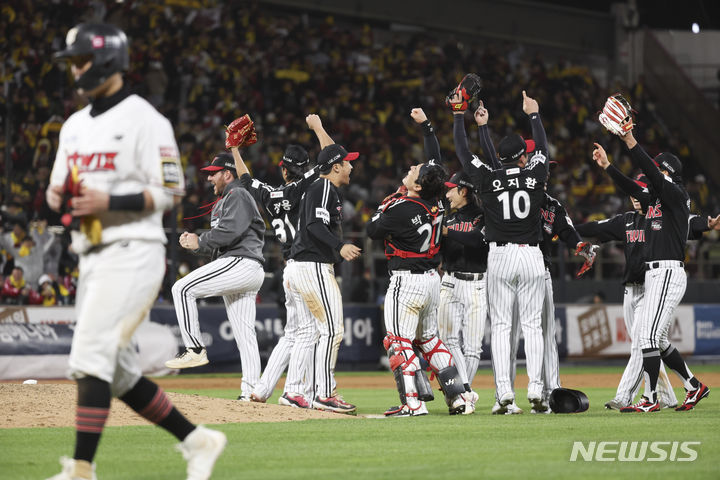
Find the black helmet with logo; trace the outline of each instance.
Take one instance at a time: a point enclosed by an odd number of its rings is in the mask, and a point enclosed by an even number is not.
[[[128,40],[124,32],[113,25],[94,23],[82,23],[70,29],[66,37],[66,49],[56,53],[53,58],[58,59],[73,57],[87,57],[92,63],[91,67],[76,80],[76,88],[90,91],[103,84],[113,73],[126,71],[129,66]]]

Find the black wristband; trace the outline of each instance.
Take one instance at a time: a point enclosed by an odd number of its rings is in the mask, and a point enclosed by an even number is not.
[[[124,195],[111,195],[109,199],[109,210],[114,211],[118,210],[133,211],[142,211],[145,207],[145,202],[144,193],[140,191],[140,193]]]
[[[433,134],[434,133],[434,129],[429,120],[426,120],[420,124],[423,129],[424,136],[429,136]]]

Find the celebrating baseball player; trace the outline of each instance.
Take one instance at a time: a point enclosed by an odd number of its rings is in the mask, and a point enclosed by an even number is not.
[[[645,229],[645,294],[638,313],[636,334],[642,354],[642,360],[645,379],[645,393],[636,404],[619,409],[622,413],[659,411],[660,407],[657,393],[657,389],[661,360],[681,378],[687,393],[683,404],[677,407],[676,411],[685,411],[693,409],[697,403],[709,394],[709,388],[695,377],[669,339],[669,328],[675,309],[684,295],[687,283],[687,275],[684,269],[685,246],[688,236],[688,224],[690,199],[682,183],[682,164],[675,155],[664,151],[653,160],[638,143],[632,132],[634,126],[629,103],[619,94],[608,99],[599,117],[601,123],[612,133],[620,137],[629,149],[633,163],[640,168],[647,177],[650,188],[650,201],[647,208]]]
[[[439,381],[451,414],[473,414],[477,394],[466,389],[467,380],[461,377],[452,355],[437,334],[437,314],[441,281],[437,269],[441,259],[439,255],[444,209],[441,199],[447,178],[445,170],[441,165],[439,145],[433,128],[422,109],[414,108],[411,112],[412,119],[422,126],[427,162],[412,166],[403,180],[405,194],[393,195],[383,203],[367,225],[367,232],[371,239],[385,241],[385,251],[391,276],[384,307],[386,333],[384,344],[389,356],[402,404],[385,412],[386,416],[414,416],[428,414],[424,402],[433,399],[431,387],[420,367],[420,362],[414,346],[420,351]]]
[[[506,407],[514,402],[510,376],[511,372],[510,359],[511,350],[510,333],[514,306],[516,302],[524,337],[529,381],[527,397],[533,408],[542,409],[543,382],[542,378],[543,344],[541,321],[544,294],[545,272],[542,253],[539,247],[541,208],[545,201],[544,187],[548,177],[549,163],[546,135],[540,119],[538,103],[523,91],[523,109],[530,119],[535,149],[528,159],[526,142],[517,134],[507,136],[499,143],[499,157],[503,168],[494,168],[484,163],[469,151],[463,118],[467,103],[458,92],[447,97],[454,114],[454,135],[456,152],[465,170],[469,173],[474,185],[479,189],[485,212],[486,224],[486,239],[490,245],[488,259],[487,280],[488,298],[493,299],[490,303],[492,361],[495,375],[497,400],[501,407]]]
[[[459,170],[445,184],[448,189],[446,195],[451,211],[444,221],[442,230],[443,236],[441,245],[442,265],[445,272],[442,278],[438,311],[438,335],[445,344],[452,355],[459,374],[465,385],[465,389],[469,392],[479,365],[483,338],[487,316],[486,272],[488,248],[482,232],[484,221],[482,211],[474,194],[474,188],[467,173]]]
[[[342,260],[351,261],[357,259],[361,253],[360,248],[342,239],[342,203],[338,188],[349,184],[352,167],[350,162],[358,158],[358,152],[348,152],[341,146],[333,142],[322,148],[316,162],[321,176],[308,187],[301,200],[297,233],[291,248],[290,258],[293,262],[291,269],[285,272],[289,289],[299,295],[313,317],[301,316],[298,320],[298,331],[308,331],[307,322],[315,322],[319,336],[315,345],[313,408],[351,414],[356,412],[356,406],[344,401],[337,393],[334,371],[344,331],[344,320],[341,294],[334,272],[334,264]],[[296,341],[298,362],[304,358],[313,345]],[[319,136],[322,144],[333,141],[329,137],[324,139]],[[291,358],[290,369],[294,368]]]
[[[573,247],[575,255],[582,256],[586,259],[577,276],[583,275],[594,263],[596,247],[582,240],[574,228],[564,206],[545,192],[545,202],[541,208],[541,236],[540,248],[543,254],[545,269],[545,283],[541,325],[543,336],[543,361],[542,374],[544,386],[542,402],[531,409],[531,413],[550,413],[548,400],[552,391],[560,387],[559,368],[559,358],[555,333],[555,314],[552,281],[550,270],[550,246],[553,238],[557,236],[567,245]],[[494,169],[503,168],[492,142],[488,124],[489,112],[481,100],[473,115],[478,126],[480,142],[485,158],[489,160]],[[514,307],[511,331],[511,349],[509,361],[511,365],[511,385],[514,398],[514,384],[516,369],[516,357],[519,344],[519,327],[518,309]],[[497,399],[492,409],[493,414],[520,414],[524,411],[514,402],[504,407]],[[531,155],[535,148],[535,142],[531,139],[526,139],[525,155]]]
[[[230,124],[227,147],[231,149],[242,184],[263,207],[275,230],[275,235],[282,246],[283,256],[287,263],[283,272],[286,314],[286,324],[283,335],[273,350],[266,367],[251,396],[252,401],[265,402],[271,395],[283,371],[290,365],[283,392],[278,402],[282,405],[308,409],[312,398],[312,347],[316,341],[316,328],[309,311],[297,292],[290,290],[287,279],[287,273],[292,267],[293,261],[287,262],[296,232],[301,197],[308,185],[317,179],[318,168],[308,169],[310,160],[306,150],[298,145],[288,145],[279,165],[286,184],[277,187],[273,187],[250,176],[239,152],[237,139],[232,134],[234,124]],[[314,114],[308,116],[306,120],[309,126],[317,135],[323,148],[333,142],[324,130],[320,118]],[[302,322],[298,320],[299,316],[306,317]],[[303,352],[306,358],[297,358]],[[297,325],[304,325],[300,331]]]
[[[56,211],[69,207],[79,229],[72,231],[72,249],[80,255],[76,321],[69,361],[70,375],[77,383],[76,439],[73,459],[61,458],[62,472],[50,478],[56,480],[96,479],[94,458],[110,409],[112,396],[117,397],[143,417],[167,430],[181,441],[180,448],[187,462],[188,480],[207,480],[227,440],[223,433],[192,424],[176,409],[162,389],[142,375],[132,337],[137,327],[147,316],[158,294],[165,270],[165,236],[162,226],[163,211],[178,203],[184,192],[184,179],[171,124],[141,97],[131,94],[124,84],[123,75],[129,64],[128,42],[124,32],[109,24],[80,24],[68,31],[65,50],[57,53],[55,58],[68,59],[78,93],[89,100],[89,105],[70,116],[63,126],[46,197],[49,206]]]
[[[605,404],[606,408],[619,410],[630,405],[637,394],[643,379],[642,357],[637,330],[639,324],[636,320],[644,298],[645,289],[644,284],[646,267],[645,250],[645,211],[651,198],[647,177],[642,174],[633,180],[627,177],[609,161],[603,147],[596,143],[593,155],[594,160],[609,174],[621,191],[629,194],[634,209],[606,220],[579,225],[577,229],[585,235],[598,238],[601,242],[614,240],[623,242],[625,259],[623,311],[626,329],[631,339],[631,354],[619,384],[615,397]],[[661,360],[657,388],[660,408],[677,408],[677,399]],[[706,231],[720,226],[720,217],[704,219],[691,215],[688,233],[690,239],[697,239]]]
[[[251,195],[241,185],[237,177],[234,160],[230,154],[224,152],[215,156],[210,165],[200,169],[206,172],[218,198],[211,211],[211,229],[201,235],[185,232],[180,236],[180,245],[195,254],[211,257],[210,262],[198,268],[176,282],[172,288],[173,299],[183,342],[186,348],[175,357],[164,364],[169,368],[180,369],[200,366],[208,363],[207,352],[201,336],[196,299],[222,295],[240,356],[243,374],[239,399],[249,401],[252,392],[260,377],[260,359],[255,329],[256,297],[264,279],[262,248],[264,243],[265,224]]]

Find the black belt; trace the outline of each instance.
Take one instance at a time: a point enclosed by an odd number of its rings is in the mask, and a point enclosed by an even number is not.
[[[538,246],[538,243],[526,243],[506,242],[495,242],[496,247],[497,246],[504,246],[513,244],[521,246],[529,246],[534,247]]]
[[[390,271],[390,275],[397,273],[399,274],[407,272],[411,274],[423,274],[434,271],[433,269],[424,270],[416,269],[396,269]]]
[[[449,275],[455,278],[462,280],[469,281],[482,280],[484,276],[484,272],[482,273],[456,272],[448,272]]]
[[[667,260],[665,261],[646,262],[646,267],[648,270],[660,268],[672,268],[677,267],[684,268],[684,263],[681,261],[675,261]]]

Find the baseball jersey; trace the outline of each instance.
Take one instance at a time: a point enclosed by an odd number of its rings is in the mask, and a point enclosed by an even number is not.
[[[304,174],[301,179],[276,187],[271,186],[257,179],[253,179],[249,174],[245,174],[240,177],[240,183],[252,196],[258,204],[262,205],[274,230],[274,234],[281,244],[284,259],[289,257],[292,244],[296,235],[301,197],[307,187],[318,178],[318,168],[313,168]]]
[[[643,284],[646,268],[645,245],[646,241],[645,232],[646,218],[642,213],[635,211],[628,211],[605,220],[585,223],[576,227],[577,231],[583,236],[593,237],[602,242],[615,240],[624,242],[625,268],[622,284],[633,283]]]
[[[199,236],[199,249],[193,253],[208,255],[213,259],[230,256],[251,258],[263,264],[262,250],[264,243],[265,224],[251,195],[241,185],[239,179],[235,179],[226,185],[222,194],[213,207],[210,221],[211,229]]]
[[[339,251],[344,244],[342,237],[342,201],[336,186],[326,178],[319,178],[310,184],[301,199],[297,232],[291,248],[290,258],[298,261],[328,263],[336,263],[342,261]]]
[[[486,227],[486,238],[487,242],[530,244],[538,244],[540,240],[540,210],[545,201],[544,185],[548,178],[549,162],[546,136],[539,115],[535,113],[529,116],[536,145],[525,167],[506,165],[499,169],[495,169],[481,161],[479,157],[472,154],[468,148],[463,115],[454,115],[454,135],[456,152],[466,172],[471,176],[473,183],[479,191],[484,207]]]
[[[158,198],[166,198],[184,194],[184,178],[173,130],[169,121],[159,113],[146,100],[123,89],[111,97],[102,100],[104,108],[99,109],[97,105],[89,105],[69,117],[60,131],[57,153],[50,179],[50,185],[63,186],[67,176],[74,166],[78,167],[79,177],[83,185],[115,195],[135,194],[148,189],[158,205]],[[122,240],[146,240],[167,242],[162,223],[163,210],[153,211],[107,211],[95,214],[102,224],[101,244],[108,244]]]
[[[437,200],[424,200],[419,197],[411,197],[403,196],[381,207],[373,216],[366,228],[369,237],[375,240],[384,239],[389,270],[409,270],[415,272],[419,272],[436,269],[440,262],[439,252],[444,208],[441,202]],[[397,251],[410,253],[409,257],[402,253],[398,255],[391,255]]]
[[[688,236],[688,221],[690,206],[690,198],[683,186],[661,172],[650,157],[639,144],[630,150],[632,160],[642,169],[651,185],[651,199],[647,209],[646,217],[647,221],[645,226],[647,250],[647,261],[664,260],[672,260],[683,261],[685,257],[685,247]]]
[[[487,267],[488,246],[485,241],[483,232],[484,226],[483,210],[477,205],[468,204],[452,212],[445,218],[445,225],[448,229],[448,235],[442,240],[441,249],[443,269],[448,272],[458,272],[481,273],[486,271]]]
[[[610,164],[606,170],[606,171],[613,180],[615,184],[621,191],[637,200],[641,205],[643,211],[647,211],[649,205],[652,197],[648,188],[641,186],[633,180],[625,175],[618,169],[614,165]]]
[[[542,226],[542,241],[540,245],[544,260],[545,266],[549,269],[551,265],[550,256],[550,247],[553,238],[556,234],[568,247],[575,247],[582,240],[579,234],[576,230],[563,205],[558,201],[546,193],[545,195],[546,201],[545,205],[541,208]]]

